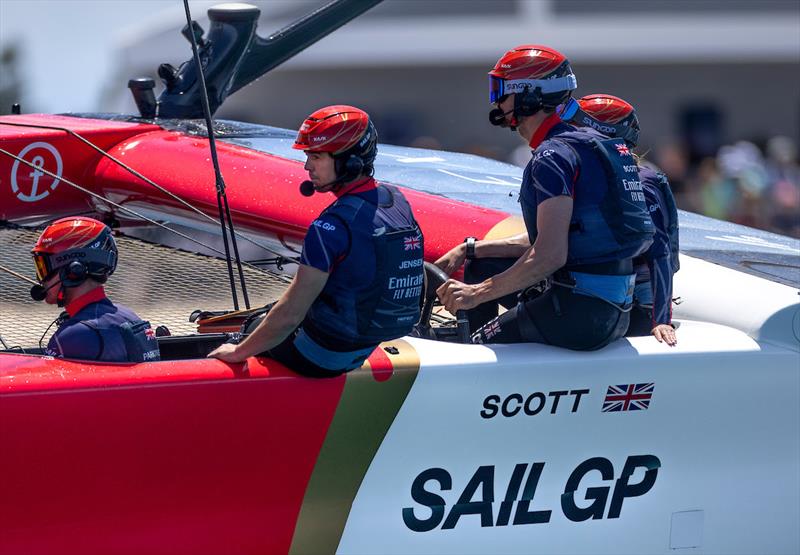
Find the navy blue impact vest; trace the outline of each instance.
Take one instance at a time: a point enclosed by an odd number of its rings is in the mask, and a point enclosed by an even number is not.
[[[160,353],[156,336],[149,323],[139,319],[133,311],[121,305],[115,305],[106,298],[98,302],[89,304],[72,317],[63,322],[48,343],[47,354],[67,358],[108,362],[148,362],[160,360]]]
[[[658,178],[655,182],[662,201],[662,208],[664,216],[667,221],[666,230],[669,240],[673,273],[678,271],[680,267],[679,258],[679,241],[678,216],[676,203],[670,186],[668,180],[664,174],[660,172],[656,172]],[[647,189],[645,189],[646,198],[648,193]],[[648,184],[643,181],[643,184]]]
[[[546,140],[537,148],[536,152],[544,151],[554,143],[565,145],[573,151],[580,162],[580,170],[574,185],[573,208],[569,231],[566,269],[627,260],[645,252],[653,240],[654,226],[648,212],[636,162],[623,139],[610,139],[590,129],[579,129],[558,134]],[[536,210],[538,205],[523,194],[521,198],[522,211],[531,242],[535,241],[537,233],[536,222]],[[530,172],[530,164],[525,173]],[[602,193],[598,194],[598,188],[602,189]]]
[[[315,343],[333,351],[354,351],[375,346],[379,343],[407,335],[419,319],[423,280],[423,237],[410,206],[401,193],[391,186],[377,185],[378,205],[373,204],[360,195],[343,195],[322,213],[332,215],[345,225],[350,235],[350,251],[337,265],[331,273],[322,292],[314,302],[301,327]],[[358,289],[354,288],[352,276],[374,271],[374,277],[367,285]],[[363,252],[354,252],[354,245],[363,248]]]
[[[666,176],[662,173],[646,167],[641,167],[640,174],[642,183],[649,212],[654,215],[653,222],[659,221],[656,231],[659,240],[668,242],[670,264],[672,275],[679,270],[679,239],[677,207]],[[637,276],[637,283],[650,281],[649,270],[647,266],[647,259],[658,245],[656,240],[649,251],[633,260]],[[658,246],[659,252],[664,247]]]
[[[671,323],[672,283],[674,274],[679,268],[679,245],[677,208],[666,177],[648,166],[642,166],[639,171],[650,214],[656,227],[654,242],[646,252],[634,259],[634,268],[636,275],[636,283],[634,295],[636,303],[644,309],[651,310],[652,318],[652,325]]]

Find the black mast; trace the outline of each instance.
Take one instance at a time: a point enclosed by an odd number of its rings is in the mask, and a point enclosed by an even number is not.
[[[191,18],[188,0],[183,0],[187,21],[187,29],[191,29],[189,36],[192,47],[194,61],[198,70],[200,97],[205,118],[212,161],[215,173],[215,178],[219,216],[233,302],[234,310],[239,310],[238,297],[234,279],[228,239],[228,230],[230,234],[230,238],[234,253],[246,309],[250,308],[243,271],[225,188],[224,181],[219,164],[208,96],[204,73],[199,55],[194,23]]]
[[[166,63],[159,66],[159,75],[166,86],[157,102],[157,116],[161,118],[180,118],[191,119],[204,117],[201,104],[202,88],[197,69],[198,59],[204,71],[207,87],[210,112],[214,113],[228,96],[292,57],[382,1],[378,0],[334,0],[265,38],[255,35],[260,11],[256,6],[244,4],[225,4],[213,7],[207,12],[212,26],[204,40],[200,25],[193,21],[182,32],[190,40],[194,39],[199,47],[199,57],[184,62],[178,69]]]

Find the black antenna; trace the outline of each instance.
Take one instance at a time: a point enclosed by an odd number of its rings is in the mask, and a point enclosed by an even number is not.
[[[188,32],[190,39],[200,87],[200,93],[207,129],[212,161],[214,167],[216,184],[218,208],[229,277],[233,301],[234,310],[239,310],[239,306],[228,241],[228,229],[230,232],[230,237],[234,252],[244,300],[246,309],[250,308],[242,265],[238,250],[231,214],[226,194],[224,180],[220,168],[218,160],[211,112],[202,65],[200,59],[197,44],[197,32]],[[188,0],[183,0],[187,21],[187,28],[196,31],[196,25],[192,20]]]

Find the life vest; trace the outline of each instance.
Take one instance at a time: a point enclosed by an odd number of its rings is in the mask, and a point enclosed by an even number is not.
[[[150,362],[160,360],[160,352],[156,336],[148,321],[134,320],[112,325],[104,325],[103,318],[81,322],[75,325],[84,325],[97,334],[100,344],[100,353],[96,360],[110,362]]]
[[[679,241],[678,218],[676,203],[667,179],[664,174],[644,166],[640,171],[646,202],[650,213],[658,212],[661,218],[654,218],[654,223],[660,219],[662,228],[657,229],[656,233],[662,242],[665,237],[669,246],[671,273],[679,271]],[[650,256],[655,245],[653,245],[649,251],[637,257],[634,261],[635,270],[637,274],[636,283],[650,282],[650,273],[646,258]]]
[[[676,203],[667,178],[662,172],[656,172],[658,178],[655,183],[659,190],[662,202],[662,208],[665,220],[667,221],[666,230],[669,240],[673,273],[678,271],[680,267],[679,258],[679,243],[678,216]]]
[[[119,306],[112,306],[112,310],[95,318],[87,319],[67,320],[65,326],[59,328],[51,340],[51,344],[61,337],[67,327],[71,328],[70,344],[67,355],[71,358],[109,362],[152,362],[161,359],[155,332],[150,328],[150,322],[140,320],[127,308]],[[81,352],[81,345],[87,345],[85,354]],[[52,351],[59,356],[63,354],[59,351]]]
[[[622,139],[610,139],[591,130],[582,129],[558,134],[544,141],[535,152],[538,153],[561,143],[573,151],[580,162],[580,166],[574,187],[572,216],[569,229],[567,262],[565,268],[601,274],[606,272],[601,269],[609,263],[627,261],[644,252],[652,243],[654,227],[648,212],[635,160],[631,152]],[[536,203],[526,199],[524,178],[521,198],[523,215],[532,243],[536,236]],[[595,156],[594,170],[588,156]],[[526,170],[530,181],[530,164]],[[600,269],[593,271],[592,265]],[[602,188],[602,193],[598,193],[598,188]]]
[[[318,345],[334,351],[358,351],[369,345],[375,346],[380,342],[397,338],[408,334],[419,319],[423,280],[423,236],[409,205],[401,193],[391,186],[379,185],[377,189],[379,202],[376,206],[359,195],[343,195],[322,213],[332,215],[347,227],[351,238],[351,250],[333,269],[322,292],[312,305],[302,325],[303,331]],[[374,271],[374,276],[365,287],[354,288],[353,276]],[[355,244],[372,246],[363,252],[352,252]],[[312,354],[309,349],[302,348],[303,342],[294,343],[305,354]]]

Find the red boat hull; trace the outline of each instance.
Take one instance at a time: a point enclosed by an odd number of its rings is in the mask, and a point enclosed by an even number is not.
[[[94,365],[22,355],[3,355],[3,370],[0,374],[2,438],[0,517],[0,553],[52,554],[68,552],[88,554],[145,553],[238,554],[299,552],[309,540],[325,550],[335,550],[352,500],[370,462],[416,376],[420,364],[412,347],[398,340],[400,354],[391,356],[377,349],[363,369],[342,377],[326,380],[301,378],[270,359],[249,359],[244,372],[214,359],[122,365]],[[333,484],[327,477],[334,468]]]

